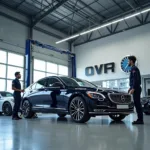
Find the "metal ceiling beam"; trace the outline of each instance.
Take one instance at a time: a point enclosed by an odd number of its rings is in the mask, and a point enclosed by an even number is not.
[[[56,11],[55,13],[62,17],[63,17],[61,20],[59,17],[58,17],[54,15],[53,16],[59,19],[60,20],[58,20],[53,23],[52,23],[48,25],[53,26],[60,21],[63,21],[63,22],[69,24],[67,25],[71,24],[65,21],[63,20],[65,19],[63,19],[65,17],[68,21],[72,21],[73,20],[69,17],[65,16],[59,12]],[[73,21],[75,25],[72,26],[75,26],[77,24],[81,26],[82,26],[84,25],[74,20]]]
[[[72,26],[77,29],[79,28],[75,26],[77,24],[81,26],[82,25],[83,27],[83,25],[73,20],[74,24],[70,24],[70,23],[64,20],[60,20],[63,22],[67,25],[70,26]],[[47,25],[50,25],[48,26],[54,27],[54,23],[55,24],[57,23],[55,22]],[[55,13],[58,14],[63,17],[64,17],[63,14],[62,14],[58,12]],[[66,19],[69,21],[71,21],[71,18],[67,17]],[[59,19],[57,16],[53,15],[51,16],[53,16]],[[64,31],[64,29],[66,29],[66,27],[64,28],[60,29]],[[68,30],[68,27],[67,28]]]
[[[120,4],[115,1],[117,0],[112,0],[124,13],[125,10]]]
[[[147,20],[150,14],[150,13],[149,11],[146,15],[145,20],[144,18],[144,22],[147,22]]]
[[[81,0],[78,1],[82,4],[82,5],[86,7],[91,11],[95,13],[97,15],[103,19],[106,19],[106,17],[102,15],[102,14],[98,12],[89,5],[85,3]]]
[[[127,0],[124,1],[134,10],[137,11],[135,7]]]
[[[101,6],[103,8],[108,12],[111,13],[109,9],[102,5],[99,1],[100,0],[96,0],[97,4]]]
[[[84,12],[80,12],[86,7],[82,7],[82,8],[77,9],[79,8],[75,9],[76,13],[76,15],[77,15],[82,18],[88,22],[90,21],[91,22],[94,24],[99,24],[99,22],[91,17],[92,16],[87,16],[89,15]],[[73,8],[72,4],[71,7],[69,6],[70,4],[68,6],[68,3],[64,4],[64,7],[67,9],[72,12],[72,13],[68,15],[72,15],[73,14],[73,9],[72,6]],[[95,1],[91,3],[89,4],[95,3]],[[59,0],[58,0],[56,1],[61,1]]]
[[[124,1],[136,12],[138,10],[127,0]],[[139,23],[143,23],[143,22],[138,16],[134,17],[137,19]],[[141,13],[141,15],[142,15],[142,14]],[[142,17],[143,19],[143,16]]]
[[[25,26],[30,28],[31,27],[30,23],[27,23],[16,18],[12,16],[2,12],[0,12],[0,16],[3,16],[9,19],[19,23]],[[59,39],[62,39],[63,37],[59,35],[53,33],[40,28],[41,27],[35,27],[34,30],[36,30],[46,34],[50,36],[52,36]]]
[[[69,0],[63,0],[59,2],[55,5],[53,6],[55,7],[53,7],[48,10],[38,18],[37,19],[33,18],[36,20],[34,20],[32,25],[33,27],[38,23],[41,21],[48,15],[54,11],[68,1]]]
[[[23,0],[16,6],[16,10],[17,9],[27,0]]]
[[[90,42],[104,38],[110,36],[123,32],[126,30],[127,31],[128,30],[142,26],[146,24],[149,24],[150,22],[149,20],[148,22],[141,24],[136,25],[125,29],[124,30],[120,30],[116,32],[109,34],[101,36],[100,37],[89,40],[87,40],[87,41],[75,44],[73,45],[76,46],[77,46],[88,43],[89,42]]]

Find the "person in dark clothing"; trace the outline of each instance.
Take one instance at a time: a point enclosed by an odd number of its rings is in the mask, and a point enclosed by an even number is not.
[[[135,66],[136,58],[135,56],[129,56],[129,66],[131,66],[130,79],[130,85],[129,94],[132,94],[133,95],[134,103],[136,110],[138,119],[131,124],[144,124],[143,119],[143,114],[142,107],[140,99],[141,91],[142,91],[141,86],[141,77],[139,69]]]
[[[21,92],[24,92],[24,90],[21,90],[21,85],[19,80],[21,77],[20,72],[16,72],[15,75],[16,78],[12,81],[12,90],[14,90],[14,105],[12,119],[14,120],[18,120],[22,118],[18,117],[18,113],[20,108],[21,98]]]

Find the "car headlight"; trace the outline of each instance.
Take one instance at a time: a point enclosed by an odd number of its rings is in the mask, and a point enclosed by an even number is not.
[[[104,101],[105,97],[103,94],[95,92],[89,92],[91,91],[87,92],[88,97],[93,98],[91,99],[96,99],[100,101]]]

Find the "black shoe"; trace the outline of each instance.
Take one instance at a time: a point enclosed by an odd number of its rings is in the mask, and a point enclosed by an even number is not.
[[[133,121],[132,124],[135,125],[143,125],[145,123],[142,121],[136,120],[138,121]]]
[[[19,120],[19,118],[17,117],[12,117],[12,120]]]
[[[36,114],[31,118],[38,118],[37,114]]]
[[[18,119],[23,119],[21,117],[17,116]]]

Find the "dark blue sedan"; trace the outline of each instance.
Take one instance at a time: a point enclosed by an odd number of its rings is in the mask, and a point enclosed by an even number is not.
[[[111,119],[116,121],[120,121],[124,119],[128,115],[133,112],[134,107],[131,95],[121,92],[115,91],[108,89],[100,89],[95,85],[87,81],[75,78],[64,77],[52,76],[53,77],[48,77],[41,79],[27,88],[24,93],[21,107],[23,114],[24,118],[31,118],[36,112],[49,113],[56,113],[60,117],[65,117],[68,113],[75,122],[82,123],[86,122],[92,117],[99,115],[109,115]]]

